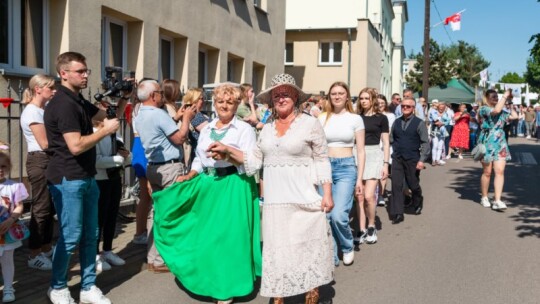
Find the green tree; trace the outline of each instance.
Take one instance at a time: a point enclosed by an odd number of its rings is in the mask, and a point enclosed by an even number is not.
[[[451,45],[445,49],[450,59],[456,63],[456,76],[467,82],[470,86],[474,87],[479,82],[480,78],[479,73],[490,65],[490,62],[486,60],[476,46],[461,40],[456,43]]]
[[[526,71],[524,77],[526,82],[531,86],[533,91],[540,91],[540,34],[536,34],[530,38],[529,43],[534,42],[534,44],[530,51],[530,56],[527,61]]]
[[[507,73],[501,77],[500,82],[505,83],[524,83],[525,81],[525,79],[517,74],[516,72],[509,72]]]
[[[430,53],[429,80],[428,78],[429,87],[437,85],[445,85],[455,74],[455,62],[450,59],[447,51],[443,49],[432,39],[430,41]],[[417,92],[422,92],[422,86],[423,82],[422,78],[424,58],[423,51],[416,54],[413,58],[417,61],[415,64],[413,69],[406,75],[407,86]]]

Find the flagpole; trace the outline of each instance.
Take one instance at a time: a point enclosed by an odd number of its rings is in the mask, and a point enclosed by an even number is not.
[[[429,84],[430,53],[429,51],[430,49],[430,0],[425,0],[425,9],[424,32],[424,53],[423,64],[422,87],[422,96],[428,104],[430,103],[428,98]]]

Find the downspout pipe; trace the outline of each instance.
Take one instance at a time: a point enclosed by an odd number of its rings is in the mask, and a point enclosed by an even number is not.
[[[351,41],[352,39],[351,28],[349,28],[347,29],[348,39],[348,59],[347,84],[350,89],[351,86],[351,63],[352,45]]]

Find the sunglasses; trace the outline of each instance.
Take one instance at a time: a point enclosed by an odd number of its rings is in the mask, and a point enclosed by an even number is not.
[[[404,109],[411,109],[415,107],[411,105],[410,105],[402,105],[400,106]]]

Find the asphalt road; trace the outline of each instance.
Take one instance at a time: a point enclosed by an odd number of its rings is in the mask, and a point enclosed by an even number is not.
[[[406,215],[403,223],[392,225],[384,208],[378,207],[379,243],[372,245],[363,244],[355,255],[355,262],[352,266],[336,268],[335,282],[321,289],[321,303],[502,303],[540,303],[540,174],[540,169],[536,162],[540,162],[540,144],[520,138],[511,140],[511,150],[514,160],[508,164],[503,198],[510,208],[505,212],[493,211],[478,204],[480,198],[479,189],[480,165],[469,158],[462,160],[452,159],[443,167],[429,167],[420,175],[425,198],[425,206],[422,216]],[[100,285],[114,303],[208,303],[212,300],[188,294],[172,274],[155,274],[143,271],[124,281],[109,285]],[[237,303],[272,303],[269,299],[258,296],[256,291],[250,296],[236,300]],[[303,296],[286,299],[286,303],[303,303]]]

